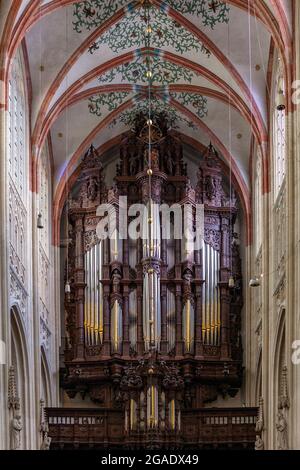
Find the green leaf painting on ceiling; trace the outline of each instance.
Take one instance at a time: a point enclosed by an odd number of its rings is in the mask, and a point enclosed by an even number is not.
[[[87,0],[74,3],[73,18],[73,26],[74,30],[80,33],[84,30],[92,30],[99,26],[114,15],[120,8],[126,6],[129,11],[133,9],[136,3],[128,0]],[[202,24],[213,29],[217,23],[228,23],[229,19],[229,14],[230,8],[225,2],[214,0],[166,0],[161,2],[161,10],[166,11],[169,5],[181,14],[191,14],[196,16],[202,18]],[[143,7],[144,1],[141,0],[139,9]]]
[[[119,9],[121,7],[129,4],[128,0],[87,0],[83,1],[74,3],[73,18],[73,26],[74,30],[80,33],[84,30],[91,30],[103,24],[106,20],[113,16]]]
[[[140,83],[148,84],[149,80],[147,76],[147,72],[149,65],[149,61],[151,61],[151,70],[152,72],[151,83],[168,84],[177,82],[181,80],[185,82],[191,83],[192,81],[197,75],[196,73],[185,67],[166,60],[158,54],[151,57],[144,55],[138,55],[133,61],[118,66],[110,70],[99,77],[99,81],[102,83],[110,83],[118,76],[120,76],[120,82],[128,82],[133,84]]]
[[[163,3],[173,8],[177,11],[182,14],[188,14],[195,15],[198,17],[202,17],[202,22],[204,26],[208,26],[213,30],[217,23],[229,23],[229,16],[230,8],[227,3],[221,1],[213,0],[165,0]]]
[[[168,126],[174,129],[178,127],[179,122],[185,123],[189,127],[193,129],[197,129],[193,122],[189,120],[168,103],[168,101],[159,100],[158,98],[153,98],[151,104],[151,118],[155,124],[156,117],[163,113],[166,117],[167,123],[168,121]],[[113,126],[120,122],[131,128],[135,125],[136,121],[136,117],[141,113],[148,116],[149,112],[149,103],[147,99],[137,101],[134,107],[125,111],[121,113],[119,117],[114,120],[110,125]]]
[[[198,93],[186,92],[173,92],[169,93],[166,87],[162,95],[156,95],[152,94],[151,99],[152,119],[155,119],[155,113],[165,112],[168,116],[170,124],[175,125],[176,121],[180,120],[187,123],[189,127],[192,127],[191,122],[185,118],[178,114],[178,110],[170,105],[169,102],[170,98],[173,98],[181,104],[186,107],[190,105],[198,117],[202,118],[206,117],[208,113],[207,106],[207,98]],[[129,94],[129,92],[110,92],[97,94],[89,98],[89,112],[101,118],[104,109],[112,111],[118,108]],[[123,113],[119,119],[122,122],[129,125],[134,121],[133,115],[141,111],[149,114],[149,100],[139,99],[134,107],[134,108]],[[137,96],[141,96],[139,92]]]
[[[90,113],[95,115],[101,117],[103,113],[103,108],[107,109],[110,112],[116,109],[120,105],[121,105],[124,100],[129,94],[129,92],[110,92],[108,93],[101,93],[93,96],[89,98],[89,103],[88,105]]]
[[[150,45],[155,48],[172,47],[180,54],[190,51],[200,51],[209,56],[210,52],[199,40],[199,39],[178,23],[170,18],[165,12],[154,7],[148,8],[152,32],[150,38]],[[140,48],[145,46],[145,31],[147,23],[147,18],[143,9],[139,8],[131,11],[119,22],[108,30],[96,41],[90,46],[89,51],[92,53],[99,49],[101,45],[107,45],[112,51],[116,53],[132,47]]]
[[[187,92],[173,93],[175,92],[171,93],[170,92],[170,96],[186,107],[190,105],[195,112],[198,117],[202,118],[206,117],[208,113],[207,106],[207,98],[197,93]]]

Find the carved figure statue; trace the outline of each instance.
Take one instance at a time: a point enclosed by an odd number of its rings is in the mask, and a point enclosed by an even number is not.
[[[12,419],[11,428],[11,450],[16,450],[20,449],[21,445],[21,432],[23,428],[21,414],[19,407],[14,410],[14,414]]]
[[[132,155],[129,164],[129,173],[132,177],[133,176],[138,173],[139,169],[139,155]]]
[[[41,446],[41,450],[50,450],[50,447],[52,438],[49,435],[48,437],[48,432],[45,432]]]
[[[97,181],[95,177],[91,177],[89,180],[87,187],[87,194],[88,198],[90,201],[94,201],[95,200],[97,196],[97,192],[98,186]]]
[[[260,450],[264,450],[264,443],[262,439],[259,435],[256,435],[255,448],[255,450],[259,451]]]
[[[288,448],[288,439],[287,426],[287,422],[283,412],[280,408],[277,417],[276,428],[278,432],[277,437],[278,450],[287,450]]]

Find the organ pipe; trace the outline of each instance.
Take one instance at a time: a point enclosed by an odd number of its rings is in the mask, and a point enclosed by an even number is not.
[[[194,344],[194,308],[192,304],[190,299],[187,299],[187,300],[184,306],[183,313],[183,336],[185,348],[185,352],[187,353],[191,353],[193,352]]]
[[[221,324],[220,307],[220,296],[218,282],[219,284],[220,258],[220,253],[210,245],[204,242],[203,245],[203,280],[204,278],[203,293],[202,322],[203,340],[204,344],[213,345],[219,345],[220,341],[220,328]]]
[[[160,280],[159,269],[157,263],[160,257],[161,249],[161,228],[160,221],[159,206],[150,201],[147,206],[147,211],[145,211],[143,221],[143,248],[144,266],[143,289],[143,329],[145,349],[147,352],[151,347],[159,350],[161,337],[161,315],[160,292]],[[156,270],[153,266],[153,259],[156,260]]]
[[[137,342],[137,307],[136,290],[134,290],[130,292],[129,297],[129,338],[130,344],[133,350],[136,350]]]
[[[167,332],[168,352],[169,352],[173,350],[175,346],[176,336],[176,326],[175,305],[175,296],[173,292],[171,292],[168,288],[167,293]]]
[[[116,353],[120,352],[120,349],[122,341],[122,308],[118,300],[115,300],[115,301],[111,310],[111,340],[112,350],[115,354]]]
[[[123,248],[123,242],[119,237],[119,235],[118,230],[115,230],[112,235],[112,236],[110,240],[110,254],[111,262],[122,262]]]
[[[152,384],[148,387],[147,396],[147,427],[151,429],[152,428],[156,428],[158,424],[158,391],[157,386]]]
[[[158,273],[153,268],[149,268],[147,272],[144,274],[143,289],[143,326],[145,349],[148,352],[150,348],[154,347],[159,350],[161,335],[161,319],[160,296],[160,281]]]
[[[151,201],[147,205],[147,209],[144,213],[143,222],[143,239],[144,243],[143,248],[143,258],[154,258],[159,259],[161,254],[161,225],[160,220],[159,205],[154,203],[155,202]]]
[[[85,294],[84,320],[85,338],[86,344],[90,346],[102,344],[103,338],[103,296],[102,285],[100,281],[102,277],[103,253],[102,246],[102,241],[92,247],[90,250],[85,253],[85,279],[86,283]]]

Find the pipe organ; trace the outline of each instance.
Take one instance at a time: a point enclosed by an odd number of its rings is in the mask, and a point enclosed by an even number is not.
[[[119,423],[123,428],[129,445],[137,446],[147,442],[152,445],[159,440],[177,442],[185,414],[215,400],[219,394],[234,396],[241,384],[242,358],[241,334],[242,284],[238,237],[234,230],[238,209],[234,191],[229,194],[218,155],[211,144],[200,157],[196,184],[192,187],[184,160],[184,149],[176,132],[168,129],[161,114],[156,121],[160,137],[149,150],[141,136],[146,117],[137,121],[136,128],[124,136],[120,146],[120,159],[116,168],[114,187],[107,188],[101,157],[92,146],[83,157],[79,178],[69,197],[68,204],[69,241],[66,280],[72,288],[65,296],[66,326],[68,337],[65,353],[65,369],[62,385],[70,397],[88,395],[100,408],[122,410],[123,421]],[[120,196],[127,199],[128,209],[133,204],[143,204],[138,224],[129,210],[127,216],[127,228],[135,222],[135,231],[140,229],[140,236],[135,239],[124,236],[120,222]],[[203,205],[203,240],[196,246],[185,230],[192,232],[197,225],[196,214],[199,205]],[[109,237],[99,237],[98,225],[113,213],[115,226]],[[169,234],[161,205],[168,208],[188,209],[185,215],[171,214]],[[183,222],[181,239],[175,232],[179,221]],[[98,215],[97,209],[103,203],[107,209],[104,215]],[[230,287],[228,281],[232,275],[236,286]]]

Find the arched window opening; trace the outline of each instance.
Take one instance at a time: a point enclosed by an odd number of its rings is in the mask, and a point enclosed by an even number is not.
[[[280,58],[278,60],[278,66],[275,73],[274,88],[274,96],[273,103],[274,107],[273,118],[273,140],[274,184],[274,197],[277,198],[283,183],[286,171],[285,167],[286,161],[286,121],[285,106],[283,105],[283,101],[285,94],[285,85],[282,67]]]

